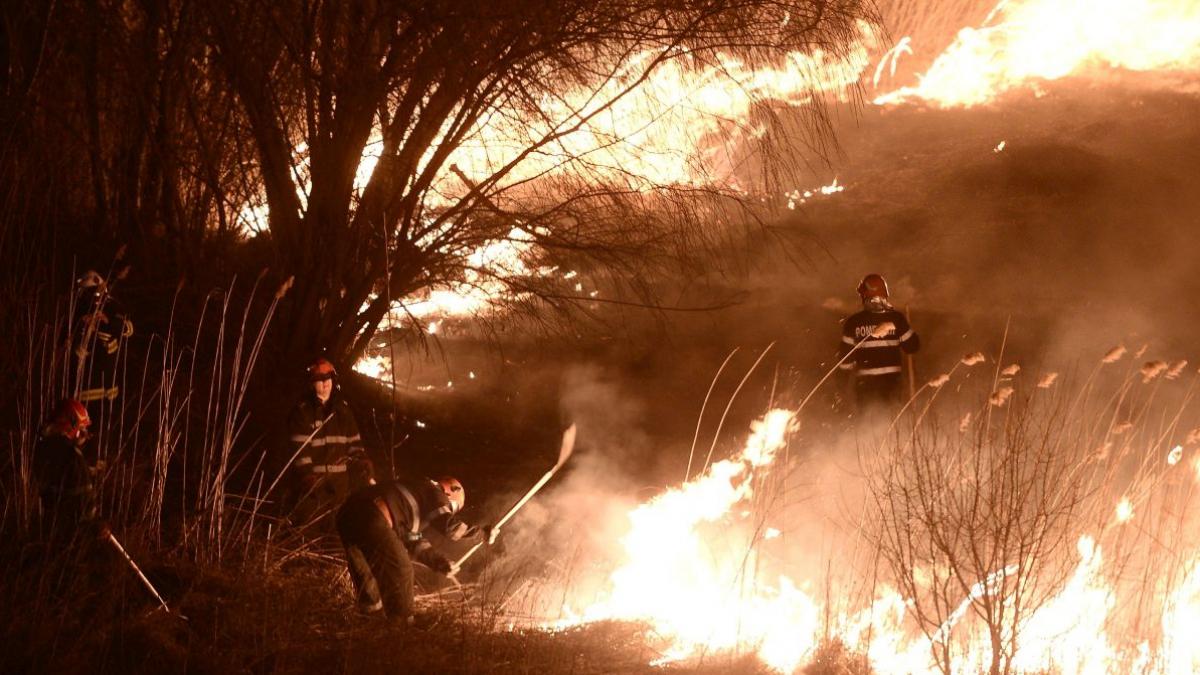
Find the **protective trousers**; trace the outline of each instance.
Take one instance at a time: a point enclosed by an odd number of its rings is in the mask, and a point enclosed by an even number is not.
[[[868,413],[880,409],[889,411],[900,402],[902,382],[900,373],[889,373],[878,375],[856,376],[855,387],[856,403],[860,413]]]
[[[360,607],[371,611],[381,603],[390,618],[403,618],[413,615],[414,593],[414,572],[410,555],[397,533],[392,529],[374,501],[360,494],[350,498],[337,514],[336,524],[345,549],[349,569]]]

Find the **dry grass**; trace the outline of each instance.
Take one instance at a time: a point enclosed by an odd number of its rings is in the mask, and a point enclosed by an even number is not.
[[[1011,365],[985,383],[960,383],[959,394],[943,394],[952,373],[914,399],[883,442],[872,479],[876,528],[873,543],[888,578],[912,601],[911,610],[931,644],[940,669],[949,673],[964,657],[968,639],[980,628],[992,639],[991,673],[1008,672],[1019,659],[1026,630],[1038,610],[1048,607],[1081,560],[1073,545],[1084,536],[1096,543],[1105,563],[1097,583],[1108,589],[1115,604],[1103,628],[1132,653],[1140,640],[1156,646],[1162,638],[1162,617],[1199,549],[1200,521],[1192,514],[1199,476],[1181,460],[1195,457],[1187,430],[1198,414],[1194,402],[1196,375],[1175,383],[1159,376],[1168,370],[1167,362],[1123,360],[1126,350],[1116,347],[1097,359],[1089,373],[1057,383],[1057,374],[1023,376]],[[970,618],[954,619],[957,606],[969,598]],[[983,593],[976,586],[988,579]]]

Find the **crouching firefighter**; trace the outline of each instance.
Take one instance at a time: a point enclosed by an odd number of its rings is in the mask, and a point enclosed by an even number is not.
[[[337,513],[337,528],[344,546],[350,574],[361,610],[368,613],[385,610],[390,623],[403,627],[414,624],[414,560],[446,576],[453,576],[458,570],[456,565],[434,547],[422,534],[431,526],[450,539],[487,538],[491,544],[497,531],[489,527],[468,526],[456,517],[465,503],[465,492],[461,483],[453,477],[444,477],[437,480],[393,481],[370,486],[351,495]]]
[[[40,531],[43,539],[61,544],[79,539],[82,533],[84,540],[107,536],[107,527],[98,517],[96,490],[97,475],[104,467],[102,462],[91,463],[85,454],[91,420],[86,408],[77,399],[65,399],[58,404],[51,419],[45,426],[35,448],[33,459],[33,477],[36,482],[40,504]]]

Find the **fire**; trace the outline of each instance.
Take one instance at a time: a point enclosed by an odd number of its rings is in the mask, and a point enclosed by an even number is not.
[[[788,210],[794,210],[798,204],[806,203],[810,199],[818,195],[827,196],[845,191],[845,186],[839,183],[836,176],[830,184],[813,189],[801,191],[795,190],[787,194],[788,199],[787,206]]]
[[[386,381],[390,379],[391,375],[391,360],[387,357],[381,354],[372,356],[365,356],[361,358],[353,365],[353,369],[359,373],[380,381]]]
[[[1180,540],[1136,543],[1134,529],[1101,526],[1097,533],[1074,534],[1075,552],[1061,565],[1036,564],[1037,548],[1023,549],[1017,559],[1002,560],[980,579],[963,579],[965,592],[945,595],[945,615],[922,631],[916,616],[918,603],[872,577],[870,597],[830,589],[830,580],[802,577],[798,560],[784,552],[782,531],[774,526],[781,515],[770,510],[780,454],[798,424],[796,411],[773,410],[751,425],[751,434],[740,453],[711,465],[699,476],[626,512],[627,530],[607,564],[593,559],[590,569],[602,571],[601,591],[589,586],[584,594],[557,587],[547,594],[558,601],[557,617],[540,622],[544,628],[558,629],[600,620],[637,621],[648,625],[647,640],[660,651],[656,664],[690,660],[717,653],[752,654],[777,673],[801,673],[824,645],[837,641],[879,675],[931,675],[942,671],[934,655],[949,645],[952,672],[987,672],[992,665],[993,643],[981,607],[1000,607],[1003,640],[1014,640],[1005,672],[1086,675],[1135,672],[1150,675],[1177,675],[1200,672],[1200,650],[1193,636],[1200,630],[1200,558],[1193,519],[1164,510],[1169,520],[1180,519]],[[1088,515],[1114,514],[1108,495],[1116,495],[1115,524],[1146,520],[1140,531],[1150,530],[1156,501],[1139,491],[1122,494],[1110,485]],[[944,572],[922,568],[913,571],[918,596]],[[1139,568],[1166,553],[1172,562],[1165,568]],[[1176,461],[1151,462],[1165,478]],[[1181,496],[1179,483],[1162,482],[1163,488]],[[1086,457],[1091,442],[1083,439],[1075,451]],[[852,563],[842,566],[853,576],[859,572]],[[1026,604],[1031,587],[1039,599]],[[1144,544],[1164,549],[1147,554]],[[1182,446],[1173,446],[1171,455],[1182,455]],[[1142,511],[1135,515],[1134,493]],[[1090,520],[1071,525],[1086,529]]]
[[[1193,0],[1041,0],[1011,1],[1001,1],[980,28],[962,28],[954,42],[934,61],[915,86],[904,87],[876,98],[875,103],[883,105],[920,99],[942,107],[965,107],[986,103],[1007,90],[1040,80],[1054,80],[1099,66],[1137,71],[1194,69],[1200,62],[1200,3]]]
[[[1195,638],[1200,627],[1200,556],[1196,556],[1184,573],[1184,580],[1169,599],[1162,620],[1163,644],[1163,665],[1162,672],[1167,675],[1187,675],[1200,672],[1200,645]]]
[[[729,650],[741,647],[753,648],[765,662],[785,673],[794,669],[815,645],[820,615],[816,603],[787,576],[757,574],[756,524],[752,509],[750,517],[730,515],[753,501],[756,485],[773,463],[794,425],[794,412],[777,408],[755,423],[745,447],[736,457],[713,463],[703,475],[640,506],[629,513],[630,529],[622,541],[623,559],[611,575],[607,597],[586,608],[581,616],[588,621],[612,618],[647,621],[669,644],[664,650],[666,660],[684,659],[705,650]]]
[[[1123,497],[1117,504],[1115,513],[1117,522],[1122,524],[1127,522],[1134,516],[1134,509],[1129,497]]]
[[[1103,577],[1103,558],[1095,540],[1089,536],[1082,536],[1077,545],[1080,562],[1073,574],[1059,594],[1039,608],[1025,627],[1020,649],[1013,663],[1018,672],[1104,673],[1117,656],[1105,633],[1106,622],[1115,602],[1114,593]]]
[[[736,186],[733,155],[740,140],[759,137],[763,130],[748,122],[755,106],[767,99],[791,105],[806,104],[816,92],[843,98],[868,67],[876,37],[870,25],[860,21],[858,37],[844,55],[817,49],[810,52],[790,52],[780,64],[752,67],[733,56],[718,57],[716,64],[675,58],[659,66],[641,81],[647,63],[657,55],[649,52],[633,56],[597,90],[591,87],[565,91],[560,98],[544,100],[548,123],[523,117],[496,116],[478,129],[470,141],[454,151],[451,160],[472,176],[486,176],[513,159],[531,138],[541,137],[578,120],[581,128],[561,138],[543,157],[526,159],[511,177],[513,182],[571,168],[577,158],[586,158],[595,179],[643,191],[670,185]],[[586,119],[608,100],[614,102],[603,115]]]

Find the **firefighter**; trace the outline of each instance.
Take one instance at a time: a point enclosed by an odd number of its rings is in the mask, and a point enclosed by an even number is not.
[[[902,388],[902,366],[903,354],[916,352],[919,348],[919,337],[910,326],[905,315],[890,304],[887,282],[880,274],[867,274],[861,281],[857,289],[863,304],[863,310],[847,318],[843,324],[841,349],[839,356],[845,359],[840,366],[842,370],[853,374],[853,389],[858,408],[864,410],[879,405],[891,405],[899,400]],[[890,329],[883,330],[884,324],[890,324]]]
[[[36,446],[33,461],[33,475],[38,488],[41,511],[41,531],[46,538],[60,540],[71,539],[84,528],[94,528],[100,537],[107,536],[107,529],[97,517],[96,486],[97,473],[103,469],[103,462],[90,463],[85,455],[84,449],[89,439],[90,417],[84,405],[76,399],[66,399],[58,404],[51,419],[44,428]]]
[[[77,295],[73,333],[73,354],[75,361],[77,400],[84,403],[96,401],[113,401],[119,394],[117,375],[118,354],[123,342],[133,334],[133,325],[111,294],[109,286],[101,275],[90,269],[76,283]]]
[[[336,381],[337,373],[332,363],[324,358],[318,358],[308,368],[310,388],[290,413],[288,422],[289,456],[294,456],[292,465],[294,498],[291,519],[298,524],[307,524],[334,511],[352,490],[371,483],[371,464],[365,451],[355,418]]]
[[[343,544],[359,607],[363,612],[372,613],[384,610],[390,622],[400,627],[412,626],[414,622],[414,560],[447,577],[458,573],[457,566],[425,539],[424,533],[430,526],[451,540],[478,538],[493,543],[498,530],[488,527],[469,526],[457,517],[465,503],[465,490],[457,478],[443,477],[435,481],[426,479],[413,482],[391,481],[368,487],[352,494],[337,514],[337,528]]]

